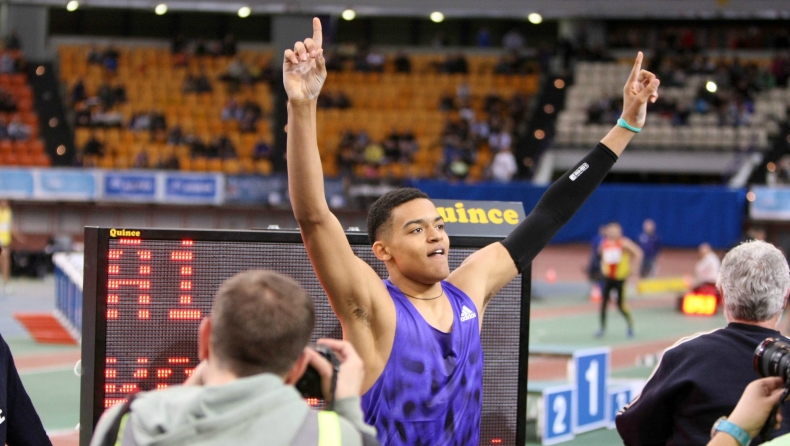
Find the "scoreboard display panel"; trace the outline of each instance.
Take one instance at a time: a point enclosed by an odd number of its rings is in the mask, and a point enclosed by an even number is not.
[[[225,231],[120,229],[87,227],[85,231],[85,259],[82,344],[81,444],[87,446],[94,427],[104,409],[125,400],[130,393],[165,388],[183,383],[197,366],[197,334],[200,321],[210,314],[214,294],[224,280],[239,272],[250,269],[269,269],[291,276],[307,289],[315,303],[317,319],[312,341],[322,337],[342,338],[341,328],[314,273],[299,233],[291,231]],[[481,336],[485,358],[482,426],[480,444],[524,444],[526,436],[526,393],[530,282],[528,272],[503,288],[487,307]],[[453,270],[471,253],[498,238],[451,236],[450,266]],[[365,233],[347,234],[354,251],[383,277],[387,277],[384,265],[374,257]]]

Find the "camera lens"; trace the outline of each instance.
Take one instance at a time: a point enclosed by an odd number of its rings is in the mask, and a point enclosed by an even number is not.
[[[763,377],[775,376],[780,377],[787,383],[790,378],[790,344],[786,341],[776,338],[767,338],[756,348],[753,365],[756,371]]]

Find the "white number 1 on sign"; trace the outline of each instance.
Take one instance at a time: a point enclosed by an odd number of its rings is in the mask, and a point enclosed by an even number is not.
[[[584,376],[589,388],[589,414],[593,416],[597,415],[598,409],[598,387],[599,365],[598,361],[592,360]]]

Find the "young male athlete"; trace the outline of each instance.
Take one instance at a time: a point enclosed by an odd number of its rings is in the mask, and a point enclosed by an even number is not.
[[[593,151],[549,189],[534,210],[502,243],[494,243],[470,255],[452,274],[447,261],[450,242],[438,211],[425,194],[415,189],[399,189],[382,196],[369,210],[368,231],[375,256],[385,263],[390,278],[383,281],[368,264],[355,256],[340,224],[326,203],[316,131],[316,101],[326,77],[320,20],[313,19],[313,36],[285,51],[283,68],[284,84],[289,98],[288,113],[287,162],[291,202],[312,264],[341,323],[345,339],[351,342],[364,360],[366,369],[363,402],[367,422],[376,426],[383,445],[475,445],[479,440],[481,419],[483,358],[479,332],[486,306],[495,293],[519,274],[581,205],[603,179],[635,132],[616,125]],[[659,82],[652,73],[640,70],[642,57],[639,53],[624,91],[623,124],[636,129],[644,125],[647,100],[655,101]]]

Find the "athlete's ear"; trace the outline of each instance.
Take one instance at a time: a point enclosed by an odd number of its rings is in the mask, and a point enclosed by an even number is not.
[[[392,257],[390,253],[389,248],[387,247],[379,240],[374,243],[372,247],[374,254],[379,260],[384,261],[389,261]]]

